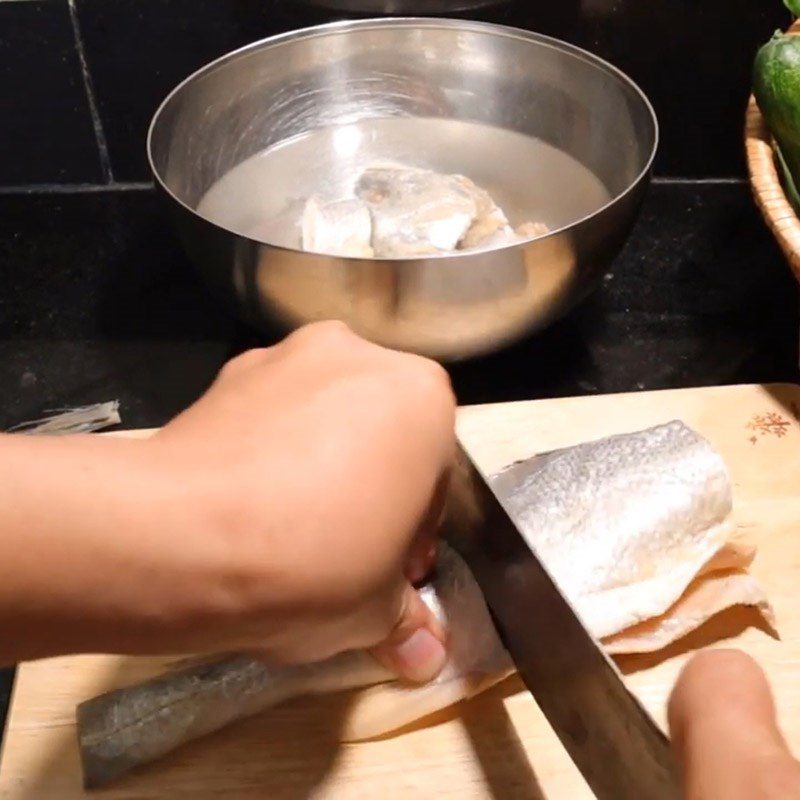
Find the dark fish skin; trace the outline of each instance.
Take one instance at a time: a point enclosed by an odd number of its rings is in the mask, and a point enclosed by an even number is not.
[[[180,737],[196,738],[220,729],[240,715],[241,707],[269,689],[268,672],[266,667],[250,659],[229,659],[213,664],[200,665],[122,690],[101,695],[79,705],[77,709],[77,722],[85,788],[96,788],[119,776],[136,764],[151,761],[160,757],[170,750],[169,743],[180,730]]]
[[[139,765],[157,760],[180,745],[217,731],[235,721],[258,713],[287,699],[301,695],[339,691],[389,680],[392,676],[364,652],[347,652],[319,664],[272,668],[249,656],[234,656],[212,663],[204,663],[98,696],[79,705],[76,712],[79,744],[85,787],[89,789],[102,786]]]

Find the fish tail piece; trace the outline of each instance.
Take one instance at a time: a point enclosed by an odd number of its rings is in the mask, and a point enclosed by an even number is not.
[[[220,730],[233,722],[256,714],[289,699],[306,694],[333,692],[372,684],[389,678],[387,671],[365,653],[352,650],[314,664],[272,667],[249,655],[231,656],[198,664],[98,696],[79,705],[76,710],[78,738],[85,788],[96,788],[104,785],[140,765],[155,761],[183,744]]]

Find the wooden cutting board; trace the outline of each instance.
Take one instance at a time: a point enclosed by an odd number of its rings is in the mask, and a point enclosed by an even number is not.
[[[405,735],[371,743],[339,746],[336,731],[349,702],[347,695],[298,700],[189,746],[93,795],[114,800],[253,798],[278,800],[380,798],[500,798],[586,800],[592,796],[530,696],[515,678]],[[790,744],[800,751],[800,386],[739,386],[537,401],[462,408],[458,425],[463,441],[488,472],[533,453],[615,433],[633,431],[678,417],[709,438],[724,456],[733,476],[736,520],[741,534],[760,548],[752,571],[763,582],[775,607],[780,641],[757,627],[758,618],[747,609],[734,609],[709,622],[704,628],[657,656],[623,658],[620,662],[629,685],[662,725],[667,695],[682,664],[694,649],[719,642],[742,648],[760,660],[775,688],[780,716]],[[82,790],[74,724],[74,706],[83,699],[162,671],[167,660],[92,656],[62,658],[22,665],[17,678],[0,775],[0,797],[4,800],[73,800],[87,796]]]

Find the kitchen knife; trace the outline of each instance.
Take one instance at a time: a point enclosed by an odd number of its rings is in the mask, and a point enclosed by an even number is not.
[[[627,689],[618,668],[593,638],[520,532],[498,496],[461,445],[452,480],[444,526],[444,536],[466,561],[483,593],[499,633],[523,681],[598,800],[675,800],[680,797],[679,782],[668,740],[638,700]]]

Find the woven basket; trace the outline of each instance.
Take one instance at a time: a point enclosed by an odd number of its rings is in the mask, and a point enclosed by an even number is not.
[[[788,200],[782,186],[772,146],[772,138],[753,97],[751,95],[746,114],[745,138],[747,163],[750,181],[755,200],[764,218],[788,260],[796,277],[800,282],[800,220]],[[800,19],[787,32],[800,34]]]

